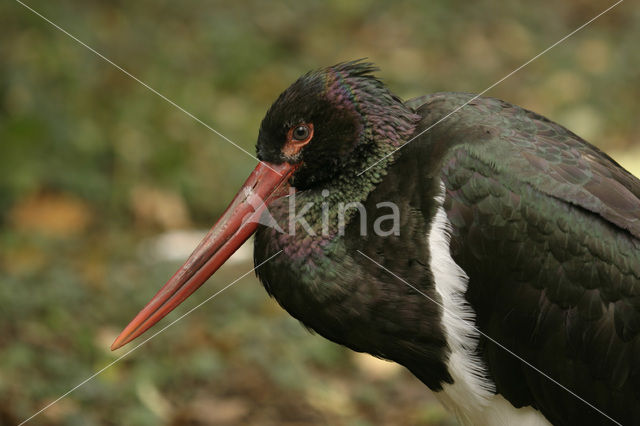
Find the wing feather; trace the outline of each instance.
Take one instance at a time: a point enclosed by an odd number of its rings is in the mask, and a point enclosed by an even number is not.
[[[467,299],[476,310],[479,328],[567,387],[623,423],[640,424],[640,238],[640,181],[605,154],[561,126],[531,112],[495,99],[478,98],[422,136],[426,159],[445,184],[447,191],[445,207],[454,229],[451,245],[452,255],[470,277]],[[563,424],[563,419],[590,424],[608,423],[607,419],[591,410],[582,402],[490,342],[483,340],[483,355],[499,392],[515,405],[534,405],[554,423]],[[424,118],[421,125],[424,129],[471,97],[463,94],[436,94],[412,103]]]

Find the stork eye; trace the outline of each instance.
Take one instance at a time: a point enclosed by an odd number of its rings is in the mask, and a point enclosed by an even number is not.
[[[308,126],[306,125],[301,125],[296,127],[293,131],[292,135],[294,140],[300,141],[304,141],[308,138],[310,134],[310,130]]]
[[[304,146],[308,144],[313,137],[314,133],[314,128],[312,123],[303,123],[289,128],[285,144],[282,149],[284,154],[287,156],[292,157],[298,154]]]

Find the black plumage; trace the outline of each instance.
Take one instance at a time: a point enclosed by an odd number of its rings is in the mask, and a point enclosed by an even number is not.
[[[520,423],[525,415],[539,425],[549,421],[557,425],[622,423],[640,425],[640,181],[601,151],[563,127],[539,115],[499,100],[458,93],[439,93],[403,102],[374,77],[372,64],[355,61],[305,74],[278,98],[262,122],[256,150],[261,161],[225,213],[188,260],[114,342],[114,349],[139,336],[200,286],[254,231],[256,272],[268,293],[306,326],[332,341],[403,365],[439,395],[467,424]],[[271,220],[255,220],[265,206],[254,211],[248,200],[256,194],[264,196]],[[378,227],[390,210],[398,214],[391,230]],[[341,217],[341,206],[357,202],[361,208]],[[295,190],[283,197],[287,184]]]
[[[440,323],[441,308],[356,253],[358,249],[438,301],[429,267],[429,252],[425,239],[436,210],[434,202],[441,181],[446,188],[444,206],[452,226],[451,254],[469,277],[467,300],[476,313],[476,326],[482,331],[623,425],[640,422],[639,388],[640,264],[640,182],[604,153],[561,126],[537,114],[495,99],[478,98],[398,151],[380,183],[363,199],[369,213],[380,200],[391,201],[400,206],[403,225],[398,239],[359,236],[359,223],[350,224],[336,256],[330,249],[323,252],[330,264],[301,274],[297,264],[286,258],[276,259],[257,272],[271,293],[295,317],[330,340],[403,364],[434,391],[452,380],[444,365],[447,349]],[[478,350],[497,391],[516,407],[533,406],[555,424],[607,424],[612,421],[481,335]],[[417,135],[474,96],[468,94],[440,93],[412,100],[405,103],[420,116],[413,135]],[[269,230],[259,228],[256,240],[256,263],[275,251]],[[332,280],[332,304],[317,296],[312,283]],[[348,270],[340,270],[339,264],[348,264]],[[360,185],[354,176],[351,185]]]

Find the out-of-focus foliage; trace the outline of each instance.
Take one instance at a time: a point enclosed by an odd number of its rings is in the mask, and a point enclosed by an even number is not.
[[[175,269],[178,263],[142,255],[151,237],[171,230],[211,225],[256,161],[17,3],[7,1],[0,3],[0,409],[0,424],[16,424],[128,350],[107,351],[116,334]],[[604,9],[601,1],[428,1],[230,2],[180,1],[32,1],[27,4],[252,153],[261,117],[279,92],[306,70],[364,56],[380,65],[380,76],[404,99],[435,91],[481,91]],[[422,385],[406,372],[352,353],[308,333],[274,304],[250,276],[107,370],[34,419],[34,424],[356,424],[449,424],[453,422]],[[561,123],[640,172],[639,128],[640,8],[627,1],[487,93],[538,112]],[[174,315],[174,319],[252,267],[248,258],[227,266]]]

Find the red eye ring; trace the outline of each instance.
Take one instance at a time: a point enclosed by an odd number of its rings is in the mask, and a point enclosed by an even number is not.
[[[312,123],[301,123],[291,127],[288,131],[286,142],[282,150],[285,155],[291,157],[299,153],[303,146],[309,143],[313,137],[314,131],[314,127]]]

